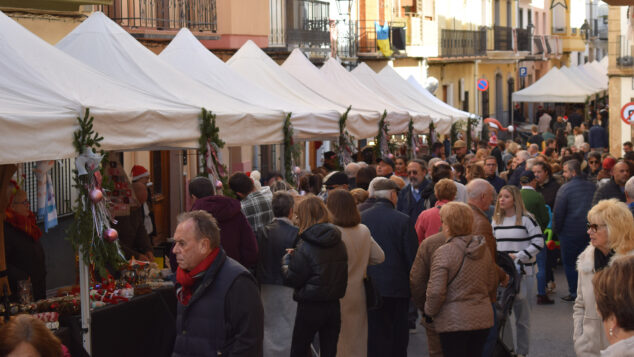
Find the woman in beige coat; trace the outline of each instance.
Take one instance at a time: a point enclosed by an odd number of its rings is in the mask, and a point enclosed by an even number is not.
[[[613,256],[631,254],[634,249],[634,220],[631,213],[626,205],[616,199],[602,200],[588,212],[588,233],[590,237],[590,245],[580,254],[577,264],[577,269],[579,274],[577,290],[577,297],[573,308],[574,330],[573,338],[575,351],[578,357],[591,357],[600,355],[600,351],[608,347],[608,340],[603,327],[602,320],[596,308],[595,297],[593,289],[592,279],[596,272],[606,267]]]
[[[342,238],[348,252],[348,282],[345,296],[340,300],[341,312],[341,329],[337,349],[337,356],[353,357],[358,356],[367,357],[367,343],[368,329],[366,300],[363,279],[368,265],[378,264],[384,261],[385,257],[383,250],[372,238],[369,230],[365,225],[360,224],[361,220],[354,197],[347,190],[337,189],[329,193],[327,203],[331,216],[331,222],[336,225],[341,232]]]

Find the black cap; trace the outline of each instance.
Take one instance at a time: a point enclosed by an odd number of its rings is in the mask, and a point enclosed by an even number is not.
[[[520,178],[520,183],[528,183],[534,180],[535,178],[535,176],[533,172],[529,170],[526,170],[522,172]]]
[[[387,157],[385,157],[377,159],[377,163],[384,162],[389,165],[394,169],[395,169],[395,164],[393,160],[391,158]]]
[[[328,151],[324,153],[324,157],[326,160],[330,159],[335,156],[336,156],[336,153],[333,151]]]
[[[339,171],[334,173],[327,179],[325,183],[324,183],[326,187],[338,185],[344,185],[349,183],[348,176],[343,172]]]

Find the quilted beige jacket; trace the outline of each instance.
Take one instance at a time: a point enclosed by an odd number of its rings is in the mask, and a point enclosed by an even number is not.
[[[447,243],[438,248],[433,255],[429,282],[427,287],[426,298],[424,309],[426,314],[433,317],[435,330],[439,333],[485,329],[492,327],[494,323],[493,312],[488,292],[497,284],[496,270],[484,238],[480,236],[458,236],[448,238]]]

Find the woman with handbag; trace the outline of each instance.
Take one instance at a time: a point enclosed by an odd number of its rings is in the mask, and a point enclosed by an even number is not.
[[[384,252],[371,236],[369,229],[361,223],[361,218],[356,206],[354,197],[346,190],[338,189],[330,192],[327,203],[327,207],[330,213],[331,221],[339,229],[348,254],[348,281],[345,295],[341,300],[341,330],[337,350],[337,356],[353,357],[358,356],[367,356],[368,319],[367,314],[366,294],[373,291],[366,291],[364,284],[367,266],[382,263],[385,258]]]
[[[322,357],[335,357],[341,324],[340,299],[345,295],[348,273],[346,246],[341,239],[341,233],[334,225],[330,224],[328,210],[321,199],[311,195],[298,204],[296,212],[299,230],[298,241],[294,249],[282,258],[282,272],[285,284],[294,288],[293,298],[298,304],[291,346],[291,357],[306,357],[310,352],[310,345],[317,333],[319,333],[320,353]]]
[[[442,229],[447,237],[446,242],[434,252],[424,308],[424,317],[428,323],[432,323],[439,335],[444,357],[461,356],[481,356],[490,329],[494,324],[494,316],[488,292],[497,285],[495,267],[484,237],[471,235],[474,220],[471,208],[466,204],[459,202],[449,202],[441,208]]]

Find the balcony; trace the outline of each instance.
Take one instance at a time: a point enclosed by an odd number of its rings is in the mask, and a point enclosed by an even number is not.
[[[193,31],[215,33],[217,29],[216,0],[113,0],[111,5],[100,6],[100,10],[123,27],[130,29],[142,30],[177,31],[181,28],[186,27]],[[136,37],[158,37],[146,32],[144,35],[135,31],[129,31]]]
[[[358,33],[358,56],[365,57],[385,57],[379,50],[377,43],[377,36],[375,24],[376,20],[367,20],[367,19],[360,22]],[[407,34],[406,30],[407,24],[406,19],[389,22],[389,39],[390,47],[393,52],[392,56],[396,57],[404,55],[407,47]]]
[[[633,43],[629,41],[627,36],[619,35],[618,37],[616,51],[617,49],[616,58],[616,63],[617,67],[622,70],[626,69],[630,69],[634,67],[634,48]]]
[[[544,36],[544,42],[547,50],[546,54],[550,56],[557,57],[562,55],[563,51],[563,43],[562,39],[558,36],[552,35],[547,35],[549,36]]]
[[[544,42],[544,36],[539,35],[535,35],[531,37],[532,46],[531,51],[531,55],[536,56],[544,56],[548,53],[547,52],[546,46]]]
[[[336,48],[336,54],[343,62],[351,61],[355,61],[357,57],[357,48],[358,42],[357,23],[356,21],[342,20],[337,20],[331,24],[336,34],[335,43],[331,44],[332,47]]]
[[[359,26],[358,51],[359,55],[376,55],[378,51],[376,32],[374,21],[366,21],[361,23],[362,25]]]
[[[329,53],[330,39],[329,16],[329,3],[324,1],[302,0],[286,0],[286,43],[291,47],[297,47],[317,49],[323,48]]]
[[[486,55],[486,31],[453,30],[443,29],[441,30],[440,51],[440,57],[461,57],[484,56]]]
[[[513,51],[513,29],[510,27],[496,26],[492,28],[487,29],[487,51]]]
[[[516,38],[516,50],[519,51],[525,51],[530,52],[531,50],[531,39],[529,30],[525,29],[517,28],[518,29],[514,29]]]

